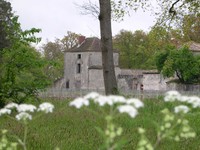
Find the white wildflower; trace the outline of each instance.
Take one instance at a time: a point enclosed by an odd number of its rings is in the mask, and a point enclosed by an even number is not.
[[[19,120],[24,120],[24,121],[28,119],[31,120],[32,120],[32,117],[29,113],[25,112],[20,112],[20,113],[16,115],[16,119]]]
[[[123,96],[111,95],[107,97],[109,98],[109,99],[113,101],[113,103],[125,103],[126,101],[126,100]]]
[[[54,105],[50,103],[46,102],[45,102],[41,104],[40,103],[38,110],[38,111],[42,111],[46,113],[52,113],[54,108]]]
[[[132,103],[135,107],[136,108],[144,107],[144,106],[143,102],[138,99],[134,98],[130,98],[132,99],[128,99],[126,102],[126,104],[132,105]]]
[[[84,99],[89,99],[87,100],[92,99],[93,99],[93,100],[100,96],[99,94],[95,92],[92,92],[84,96]]]
[[[193,96],[189,97],[189,100],[187,102],[191,104],[193,107],[194,108],[200,107],[200,98],[196,96]]]
[[[178,105],[180,106],[176,106],[174,109],[174,112],[177,113],[181,112],[185,113],[189,112],[189,108],[187,106],[183,105]]]
[[[71,101],[69,105],[72,106],[74,106],[78,109],[85,105],[86,106],[90,105],[89,104],[89,101],[87,99],[81,98],[76,98],[75,100]]]
[[[18,106],[18,104],[14,103],[10,103],[6,105],[5,108],[10,109],[17,108]]]
[[[29,104],[20,104],[19,106],[18,104],[17,111],[20,112],[34,112],[36,110],[36,106]]]
[[[137,109],[130,105],[122,105],[118,107],[119,112],[122,113],[127,113],[130,117],[134,118],[138,113]]]
[[[0,116],[6,114],[11,114],[11,110],[6,108],[2,108],[1,110],[0,108]]]
[[[113,105],[113,100],[106,96],[99,96],[98,98],[94,99],[94,102],[100,104],[98,105],[103,106],[107,104],[111,106]]]
[[[179,100],[181,102],[189,102],[187,101],[191,98],[188,96],[181,96]]]
[[[168,91],[165,96],[164,99],[164,101],[168,102],[168,101],[172,102],[176,100],[180,100],[181,96],[181,94],[179,92],[175,91]]]

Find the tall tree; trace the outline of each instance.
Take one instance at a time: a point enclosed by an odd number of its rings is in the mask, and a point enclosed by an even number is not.
[[[114,38],[114,47],[118,49],[120,52],[119,61],[120,67],[125,68],[132,68],[133,62],[132,60],[134,48],[133,50],[133,44],[134,40],[133,33],[130,31],[121,30],[119,34],[117,34]]]
[[[4,1],[5,0],[0,0],[0,54],[2,54],[3,48],[5,48],[9,46],[10,46],[11,41],[10,40],[8,37],[9,35],[8,31],[11,31],[12,25],[13,27],[11,19],[13,17],[12,8],[10,2]]]
[[[181,21],[180,29],[182,30],[183,34],[184,41],[190,41],[199,42],[200,44],[200,14],[194,15],[195,14],[192,14],[184,16],[182,23]]]
[[[67,35],[66,35],[60,40],[63,46],[63,48],[66,52],[67,51],[72,48],[78,46],[79,43],[78,38],[80,35],[70,31],[67,31]]]
[[[63,76],[64,62],[64,51],[63,46],[59,39],[56,39],[55,42],[48,42],[42,46],[42,48],[44,52],[44,58],[46,61],[47,62],[45,68],[44,66],[44,71],[48,77],[48,78],[52,83]]]
[[[101,40],[102,58],[103,73],[104,79],[105,88],[105,92],[107,95],[116,93],[118,89],[117,88],[117,83],[115,75],[115,70],[113,58],[113,49],[112,38],[111,19],[111,1],[109,0],[99,0],[100,11],[99,18],[100,24]]]
[[[143,68],[147,59],[149,58],[151,54],[149,55],[147,55],[148,50],[147,46],[148,43],[147,34],[141,30],[136,30],[134,33],[130,31],[121,30],[119,34],[117,34],[114,38],[114,45],[120,52],[120,67],[125,68]]]
[[[43,65],[43,61],[40,56],[42,56],[37,52],[36,52],[34,48],[31,48],[30,43],[33,42],[38,42],[39,39],[34,36],[34,33],[37,33],[41,30],[33,28],[29,30],[22,31],[17,17],[13,16],[11,19],[13,30],[14,28],[12,35],[8,30],[7,37],[11,42],[9,46],[3,49],[2,58],[2,63],[0,63],[0,105],[2,105],[8,101],[14,101],[20,103],[33,98],[35,99],[39,90],[46,87],[47,83],[46,77],[43,73],[42,69],[41,69]],[[9,31],[9,27],[5,26]]]

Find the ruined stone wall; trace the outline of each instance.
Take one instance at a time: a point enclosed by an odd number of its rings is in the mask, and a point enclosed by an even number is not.
[[[160,91],[166,90],[167,87],[166,83],[168,80],[163,78],[163,76],[158,73],[154,73],[150,74],[151,73],[147,74],[143,74],[143,82],[142,80],[143,86],[143,90],[151,90],[149,91],[154,90],[162,90]]]
[[[183,91],[187,91],[200,92],[200,84],[187,84],[173,83],[167,83],[167,90],[172,90]]]

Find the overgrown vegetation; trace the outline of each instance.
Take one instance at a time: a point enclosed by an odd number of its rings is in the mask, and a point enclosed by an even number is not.
[[[98,126],[102,128],[106,128],[105,123],[102,118],[100,109],[95,105],[90,107],[94,110],[101,115],[96,115],[87,110],[83,109],[78,110],[72,107],[69,107],[69,100],[58,101],[56,100],[49,101],[55,105],[55,109],[53,113],[41,117],[40,119],[32,120],[29,126],[27,141],[27,150],[34,150],[53,149],[58,147],[62,150],[81,149],[85,150],[92,149],[97,149],[101,146],[103,142],[103,138],[99,135],[95,127]],[[143,100],[145,107],[140,109],[139,114],[136,118],[132,119],[127,115],[123,114],[117,117],[114,121],[114,123],[121,126],[123,129],[122,139],[129,139],[125,144],[122,149],[136,149],[138,141],[140,137],[137,131],[137,128],[140,127],[147,129],[146,136],[153,141],[157,140],[156,139],[156,127],[155,125],[163,119],[159,112],[165,108],[172,110],[176,103],[165,103],[160,99],[147,99]],[[199,127],[200,121],[199,110],[196,110],[195,113],[188,113],[186,118],[190,120],[190,125],[196,133],[196,138],[188,139],[183,139],[179,142],[175,142],[170,140],[165,140],[156,148],[165,150],[172,149],[194,149],[199,148],[200,129]],[[8,129],[9,133],[13,133],[19,136],[19,137],[23,137],[23,128],[22,124],[16,122],[15,120],[9,119],[5,116],[1,116],[0,119],[1,122],[0,127],[2,129]],[[38,102],[34,102],[35,105],[39,105]],[[9,140],[13,138],[8,136]]]

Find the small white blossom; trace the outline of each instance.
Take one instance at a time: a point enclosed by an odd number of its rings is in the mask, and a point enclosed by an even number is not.
[[[188,96],[181,96],[179,100],[181,102],[189,102],[187,101],[191,98]]]
[[[10,109],[17,108],[18,106],[18,104],[14,103],[10,103],[6,105],[5,108]]]
[[[194,108],[200,107],[200,98],[196,96],[193,96],[189,97],[189,98],[187,102],[191,104],[193,107]]]
[[[136,108],[144,107],[144,106],[143,102],[138,99],[134,98],[130,98],[132,99],[128,99],[126,102],[126,104],[132,105],[132,103],[135,107]]]
[[[28,119],[31,120],[32,120],[32,117],[29,113],[25,112],[20,112],[20,113],[16,115],[16,119],[19,120],[24,120],[24,121]]]
[[[6,108],[2,108],[1,110],[0,108],[0,116],[6,114],[11,114],[11,110]]]
[[[138,113],[137,109],[130,105],[122,105],[118,107],[119,112],[122,113],[127,113],[130,117],[134,118]]]
[[[20,104],[19,106],[18,104],[17,111],[20,112],[34,112],[36,110],[36,106],[29,104]]]
[[[109,99],[113,101],[113,103],[125,103],[126,101],[126,99],[122,96],[111,95],[107,97],[109,98]]]
[[[189,108],[187,106],[183,105],[178,105],[180,106],[176,106],[174,109],[174,112],[177,113],[181,112],[185,113],[189,112]]]
[[[176,100],[179,100],[181,98],[181,94],[179,92],[175,91],[168,91],[165,96],[164,99],[164,101],[169,102],[167,101],[172,102]]]
[[[100,96],[99,94],[95,92],[92,92],[84,96],[84,99],[89,99],[87,100],[92,99],[93,99],[93,100]]]
[[[106,96],[99,96],[98,98],[94,99],[94,102],[100,104],[98,105],[103,106],[107,104],[111,106],[113,105],[113,100]]]
[[[50,104],[52,103],[45,102],[41,104],[40,103],[38,110],[38,111],[42,111],[46,113],[52,113],[54,108],[54,105]]]
[[[81,98],[76,98],[75,100],[71,101],[69,105],[72,106],[74,106],[78,109],[85,105],[86,106],[90,105],[89,104],[89,101],[87,99]]]

